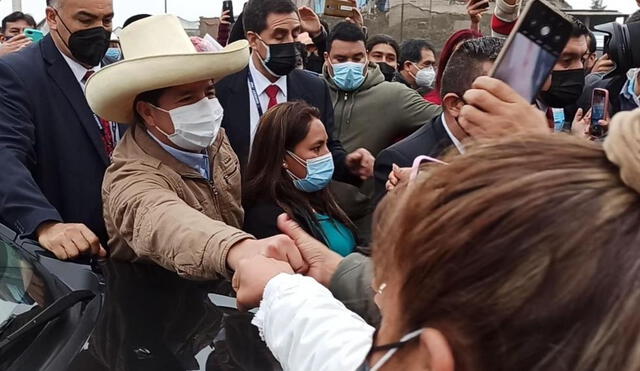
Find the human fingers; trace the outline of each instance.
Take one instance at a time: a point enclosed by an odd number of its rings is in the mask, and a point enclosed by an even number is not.
[[[79,232],[80,232],[89,245],[91,255],[96,255],[100,254],[100,251],[105,249],[101,245],[98,237],[84,224],[80,224],[78,227]],[[105,253],[106,256],[106,250]]]
[[[277,225],[280,231],[291,238],[295,243],[296,248],[298,249],[304,261],[310,265],[312,265],[316,262],[321,259],[323,255],[328,249],[324,244],[318,241],[301,228],[298,223],[293,220],[286,214],[280,214],[277,219]]]
[[[478,89],[474,88],[467,90],[463,96],[464,101],[469,105],[471,105],[485,112],[500,112],[504,110],[504,105],[510,103],[500,99],[489,91],[482,89]]]
[[[483,132],[481,123],[490,118],[491,117],[484,112],[472,105],[466,104],[461,108],[459,117],[458,122],[465,132],[469,134],[470,136],[481,135]],[[489,123],[492,121],[488,121]]]
[[[579,121],[583,119],[584,113],[582,108],[578,108],[574,117],[573,123],[574,121],[574,123]]]
[[[473,82],[472,87],[474,89],[481,89],[487,91],[500,100],[507,102],[513,103],[525,101],[516,91],[503,81],[487,76],[480,76]]]
[[[295,272],[300,273],[308,271],[308,266],[302,256],[300,251],[294,242],[295,241],[288,236],[284,235],[278,235],[280,236],[275,236],[270,239],[263,252],[264,256],[282,261],[287,262]]]
[[[66,259],[73,259],[77,257],[81,254],[80,249],[75,243],[72,239],[68,238],[62,242],[62,246],[67,256]]]

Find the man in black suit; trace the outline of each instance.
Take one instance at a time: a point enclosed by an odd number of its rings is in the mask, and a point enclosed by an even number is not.
[[[464,153],[464,147],[461,141],[467,137],[466,131],[459,124],[460,111],[465,104],[461,97],[470,89],[475,78],[488,74],[503,45],[503,41],[497,38],[491,38],[487,37],[468,41],[462,44],[450,59],[443,74],[441,92],[443,107],[443,114],[433,119],[411,135],[403,140],[383,150],[378,156],[375,163],[375,193],[374,202],[378,202],[386,193],[386,184],[389,179],[393,184],[397,178],[403,177],[402,168],[411,167],[415,158],[421,155],[425,155],[436,158],[443,154],[445,150],[452,147],[460,153]]]
[[[233,148],[239,158],[242,167],[246,166],[260,117],[270,108],[276,104],[288,101],[303,100],[319,109],[322,115],[322,120],[330,137],[328,145],[334,158],[335,168],[334,179],[350,182],[357,182],[358,178],[365,179],[372,175],[374,158],[366,149],[361,148],[347,155],[340,142],[331,136],[334,121],[333,108],[327,85],[318,75],[296,68],[299,52],[294,39],[304,30],[312,37],[316,37],[324,31],[317,16],[309,8],[300,8],[300,14],[291,0],[250,0],[245,7],[243,19],[247,38],[252,49],[249,66],[243,71],[227,77],[216,84],[216,94],[225,111],[223,125]]]
[[[86,80],[96,70],[109,45],[113,14],[112,0],[49,0],[45,15],[51,32],[42,41],[23,50],[0,59],[0,159],[3,174],[0,178],[0,221],[22,235],[37,239],[41,245],[62,259],[73,258],[85,253],[107,255],[100,242],[106,246],[107,236],[102,214],[101,185],[110,154],[120,133],[117,125],[97,118],[90,109],[83,92]]]

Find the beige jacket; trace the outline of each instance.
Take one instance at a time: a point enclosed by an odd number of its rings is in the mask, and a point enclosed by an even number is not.
[[[193,169],[176,159],[162,148],[141,126],[134,125],[128,131],[113,153],[112,165],[106,170],[102,193],[111,257],[119,260],[153,262],[190,279],[211,279],[231,276],[226,263],[228,250],[235,244],[252,236],[240,230],[243,222],[243,210],[241,206],[241,179],[238,159],[231,147],[223,128],[214,143],[208,150],[212,167],[213,181],[209,182]]]

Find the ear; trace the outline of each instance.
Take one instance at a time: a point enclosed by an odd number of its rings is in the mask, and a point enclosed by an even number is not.
[[[45,11],[45,14],[46,20],[50,30],[57,30],[58,22],[56,16],[56,12],[54,8],[52,7],[47,7]]]
[[[427,328],[420,336],[419,353],[420,351],[420,364],[426,366],[425,368],[431,371],[454,371],[454,365],[453,351],[444,335],[439,330],[431,328]]]
[[[138,101],[135,108],[138,115],[142,118],[143,122],[142,122],[145,126],[154,127],[156,126],[154,120],[151,106],[147,103],[142,101]]]
[[[260,42],[258,38],[256,33],[252,31],[248,31],[246,34],[247,41],[248,41],[250,46],[252,49],[256,49],[257,48],[257,44]]]
[[[412,66],[412,62],[407,60],[408,61],[405,61],[403,66],[403,70],[408,71],[410,71],[410,67]]]
[[[442,100],[442,105],[443,109],[456,118],[460,116],[460,111],[464,105],[464,101],[457,95],[453,93],[447,93]]]

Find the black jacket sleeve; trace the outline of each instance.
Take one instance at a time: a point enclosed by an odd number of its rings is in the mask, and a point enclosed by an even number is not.
[[[20,79],[11,68],[0,60],[0,163],[2,163],[2,174],[0,178],[0,219],[17,232],[24,235],[33,235],[40,224],[47,221],[62,221],[61,216],[42,193],[31,172],[36,164],[36,129],[32,114],[33,110],[29,103],[28,94]]]
[[[399,152],[392,148],[387,148],[379,153],[374,166],[374,193],[373,202],[374,208],[386,194],[386,185],[389,175],[392,170],[392,164],[402,164],[407,162],[406,156],[403,155]]]
[[[277,219],[280,214],[284,213],[284,210],[272,202],[258,202],[253,205],[246,207],[245,216],[244,231],[251,234],[259,239],[271,237],[281,233],[277,226]]]

